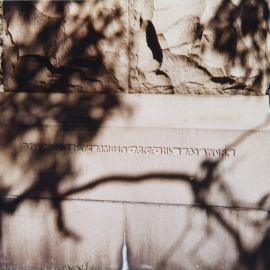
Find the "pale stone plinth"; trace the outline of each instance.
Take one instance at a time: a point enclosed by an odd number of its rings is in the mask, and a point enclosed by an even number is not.
[[[79,133],[58,135],[65,141],[43,142],[48,148],[58,143],[72,144],[65,152],[48,152],[44,161],[37,156],[30,167],[28,159],[36,150],[40,142],[36,132],[32,132],[20,137],[1,153],[1,162],[0,167],[3,183],[11,187],[8,194],[14,198],[36,180],[35,173],[46,165],[50,157],[58,157],[61,162],[71,157],[75,172],[74,176],[69,176],[59,187],[59,194],[66,194],[70,201],[64,203],[64,218],[68,227],[82,236],[82,242],[75,243],[68,239],[61,238],[54,224],[53,213],[48,211],[47,204],[52,199],[50,194],[39,205],[21,206],[12,217],[3,216],[3,234],[2,257],[7,261],[30,266],[37,263],[52,262],[59,264],[74,263],[82,263],[87,260],[94,265],[102,264],[105,269],[113,269],[122,265],[121,250],[126,240],[129,262],[134,268],[145,269],[154,269],[168,252],[173,256],[168,259],[168,269],[178,269],[182,266],[198,266],[204,269],[216,268],[221,262],[223,269],[229,270],[237,259],[234,235],[216,216],[217,214],[228,222],[230,227],[240,233],[244,246],[253,247],[261,241],[266,225],[265,220],[269,206],[268,200],[262,200],[269,192],[270,187],[269,178],[270,173],[268,156],[270,151],[269,136],[269,97],[210,97],[146,95],[129,96],[123,95],[119,97],[123,103],[131,108],[131,115],[125,115],[122,111],[114,113],[105,123],[94,139],[87,142],[72,145]],[[219,159],[219,164],[213,172],[211,188],[199,194],[193,187],[201,181],[205,181],[213,163]],[[13,147],[20,150],[20,157],[16,163],[7,160],[8,152]],[[44,120],[44,134],[53,134],[55,125],[50,118]],[[190,230],[176,249],[176,254],[170,251],[176,240],[182,237],[187,226]],[[212,234],[206,235],[209,239],[204,239],[206,225],[211,225]],[[207,159],[208,167],[201,164]],[[50,95],[56,97],[61,99],[61,95]],[[13,98],[21,98],[19,93]],[[254,224],[264,224],[255,228]],[[207,205],[202,204],[201,197]],[[73,189],[80,188],[76,193]],[[44,98],[50,98],[44,94]]]
[[[77,266],[89,261],[89,268],[93,265],[102,269],[119,269],[121,265],[121,252],[123,243],[124,231],[124,210],[121,204],[98,203],[82,201],[67,201],[63,203],[64,218],[70,230],[75,233],[77,238],[70,238],[58,233],[54,221],[54,215],[48,201],[44,200],[37,205],[36,203],[28,203],[23,206],[12,216],[3,216],[2,228],[3,232],[1,246],[1,263],[6,262],[21,269],[32,267],[32,269],[39,269],[43,266],[64,266],[62,265]]]

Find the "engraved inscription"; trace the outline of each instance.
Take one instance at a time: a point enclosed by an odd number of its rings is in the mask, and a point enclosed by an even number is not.
[[[32,151],[45,151],[49,152],[56,151],[79,152],[102,153],[128,154],[141,155],[155,155],[168,156],[173,155],[184,156],[188,157],[188,156],[212,158],[224,158],[222,157],[232,158],[236,156],[236,149],[212,148],[181,147],[179,146],[156,146],[128,145],[111,145],[101,144],[97,145],[67,144],[57,144],[35,143],[28,143],[24,142],[23,145],[27,150]]]

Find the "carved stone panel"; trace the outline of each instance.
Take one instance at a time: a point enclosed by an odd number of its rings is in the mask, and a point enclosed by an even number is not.
[[[221,33],[214,31],[215,24],[211,22],[221,7],[222,1],[200,0],[165,1],[161,0],[129,0],[131,42],[133,49],[130,55],[130,69],[131,93],[174,93],[209,94],[263,94],[268,86],[267,78],[262,76],[259,86],[254,84],[254,79],[258,76],[261,64],[255,56],[249,58],[249,63],[252,67],[249,75],[245,74],[248,64],[238,63],[236,59],[241,56],[235,56],[235,60],[231,59],[227,54],[219,52],[214,47],[215,40]],[[236,32],[235,43],[231,42],[232,50],[240,51],[240,47],[248,47],[248,39],[244,39],[239,27],[236,25],[228,31]],[[263,48],[266,44],[266,40],[260,44]]]
[[[173,0],[169,1],[159,0],[134,0],[102,1],[86,0],[73,2],[65,1],[5,1],[4,6],[4,63],[5,91],[96,92],[152,93],[173,94],[229,94],[264,95],[268,87],[269,63],[268,58],[269,50],[268,46],[269,34],[259,8],[253,10],[258,22],[251,24],[248,17],[243,17],[243,13],[251,12],[245,1],[225,1],[199,0]],[[267,15],[267,6],[263,7]],[[254,29],[249,25],[258,25]],[[234,14],[235,20],[230,19]]]
[[[42,91],[57,92],[122,92],[126,91],[128,82],[127,34],[126,28],[127,22],[127,5],[125,1],[96,1],[89,0],[76,2],[64,1],[13,1],[4,3],[5,19],[4,44],[4,63],[5,91],[33,91],[38,92]]]

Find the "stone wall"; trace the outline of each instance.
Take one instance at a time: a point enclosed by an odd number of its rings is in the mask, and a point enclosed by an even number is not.
[[[4,65],[5,87],[6,91],[105,92],[109,89],[114,92],[137,93],[164,93],[171,94],[175,93],[210,94],[246,94],[251,95],[264,94],[269,86],[266,74],[257,86],[253,85],[254,78],[263,70],[268,69],[263,64],[258,62],[255,56],[248,57],[248,66],[253,68],[247,72],[246,67],[214,49],[215,34],[211,21],[223,1],[199,0],[168,1],[158,0],[101,1],[87,0],[82,2],[62,2],[24,1],[23,5],[19,2],[5,3],[5,39]],[[237,48],[248,47],[248,38],[244,39],[239,27],[235,25],[229,32],[235,33],[237,40]],[[262,48],[266,45],[266,40],[260,44]],[[59,71],[60,66],[65,72]],[[28,12],[25,8],[28,4]]]
[[[97,105],[92,95],[81,95],[84,103],[75,104],[79,94],[48,94],[2,93],[1,98],[10,97],[10,106],[6,106],[1,118],[0,157],[0,169],[3,211],[1,217],[0,265],[12,265],[16,269],[39,269],[43,265],[80,265],[87,261],[90,265],[102,270],[117,269],[161,269],[175,270],[184,269],[222,270],[249,269],[256,270],[267,269],[269,258],[269,209],[270,171],[268,155],[270,150],[269,132],[270,128],[269,101],[267,97],[163,95],[123,95],[123,102],[132,106],[132,115],[126,115],[120,110],[104,123],[97,136],[86,127],[92,124],[88,121],[85,128],[75,123],[87,119]],[[80,114],[80,120],[67,112],[74,111],[72,105],[90,109]],[[53,114],[65,105],[68,111],[60,114],[58,124]],[[52,109],[48,104],[44,105],[46,112],[42,116],[39,109],[45,101],[52,101]],[[67,114],[71,129],[63,125]],[[36,116],[39,120],[38,126],[31,126]],[[95,95],[98,102],[105,95]],[[30,113],[22,106],[31,107]],[[16,114],[11,117],[14,109]]]
[[[127,50],[127,35],[126,28],[127,14],[125,10],[125,0],[120,6],[120,1],[85,1],[79,2],[57,1],[13,1],[4,3],[5,17],[4,46],[4,67],[5,87],[6,91],[28,91],[79,92],[106,92],[107,87],[115,92],[123,92],[127,87],[128,79]]]
[[[222,1],[200,0],[172,1],[152,0],[150,1],[136,0],[130,2],[130,25],[134,46],[134,50],[131,56],[130,74],[131,78],[131,92],[170,93],[225,94],[249,94],[256,90],[252,88],[248,78],[243,84],[245,73],[244,68],[230,59],[223,53],[218,53],[214,48],[214,44],[215,34],[210,22],[215,15]],[[260,70],[254,56],[251,60],[253,67],[251,77],[257,75]],[[238,40],[238,46],[245,46],[245,42],[242,38],[241,32],[236,24]],[[267,87],[267,81],[257,89],[257,93],[264,93]]]
[[[0,122],[0,266],[10,266],[16,269],[38,269],[42,266],[80,265],[87,261],[90,267],[101,269],[136,269],[177,270],[181,269],[226,270],[245,269],[260,270],[269,268],[269,177],[270,125],[269,100],[267,96],[244,96],[235,94],[260,95],[265,93],[266,76],[257,88],[252,86],[241,65],[236,66],[225,56],[213,50],[215,35],[209,23],[221,2],[210,0],[136,0],[86,1],[5,1],[4,52],[3,62],[5,91],[44,93],[0,93]],[[122,93],[151,93],[154,95],[127,95]],[[233,96],[208,96],[203,94],[233,94]],[[254,65],[252,78],[262,67]],[[247,41],[239,39],[240,47]],[[185,93],[202,95],[171,95]],[[239,1],[230,1],[235,5]]]

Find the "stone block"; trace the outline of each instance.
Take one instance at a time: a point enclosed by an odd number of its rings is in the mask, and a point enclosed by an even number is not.
[[[63,218],[67,227],[75,234],[74,237],[68,237],[62,234],[57,228],[57,219],[50,200],[44,200],[38,203],[30,200],[24,205],[13,215],[2,215],[1,263],[22,269],[39,269],[43,266],[51,267],[68,265],[71,266],[78,266],[89,262],[89,267],[95,266],[101,269],[120,269],[122,261],[122,251],[124,231],[124,215],[123,206],[114,204],[104,203],[98,203],[83,201],[65,201],[63,204]]]
[[[111,120],[96,132],[86,130],[83,134],[76,130],[67,132],[61,129],[61,125],[45,125],[42,130],[34,129],[24,133],[14,130],[16,139],[8,147],[3,147],[1,158],[1,167],[3,182],[9,189],[8,195],[17,195],[23,193],[33,196],[39,196],[47,192],[46,196],[54,196],[52,186],[56,185],[58,190],[57,196],[70,196],[77,199],[82,199],[179,204],[200,204],[200,192],[204,192],[204,196],[208,204],[230,207],[236,205],[244,207],[257,207],[261,198],[265,196],[270,188],[268,179],[269,169],[267,156],[269,151],[269,113],[264,104],[258,101],[268,100],[264,98],[253,98],[254,103],[245,104],[245,98],[236,98],[240,105],[234,110],[233,97],[220,99],[213,97],[211,106],[207,98],[195,97],[185,99],[175,103],[166,103],[164,97],[152,96],[150,102],[156,106],[149,110],[149,103],[141,103],[142,107],[138,108],[137,120],[133,120],[133,126],[121,126],[119,122]],[[163,122],[162,118],[152,121],[149,117],[160,108],[172,110],[173,115],[186,115],[188,119],[196,118],[190,123],[183,118],[175,118],[170,127],[162,128]],[[214,100],[219,103],[221,108],[231,108],[231,112],[223,118],[211,115],[212,107],[216,106]],[[39,184],[41,189],[27,190],[31,186],[35,187],[35,183]],[[252,118],[254,112],[258,109],[257,114],[261,121]],[[194,102],[198,105],[194,115],[192,110]],[[245,120],[240,117],[247,113],[250,117]],[[15,169],[13,155],[17,153]],[[201,119],[207,119],[205,127]],[[137,97],[131,99],[136,103]],[[250,113],[245,112],[250,107]],[[201,126],[194,127],[201,122]],[[172,100],[176,97],[167,97]],[[185,103],[189,100],[189,106]]]
[[[105,92],[109,91],[118,92],[126,92],[128,80],[127,33],[126,29],[128,20],[127,11],[127,5],[125,1],[102,1],[98,3],[92,0],[78,2],[58,1],[20,1],[4,2],[4,29],[4,50],[3,59],[5,91],[34,92],[40,92],[44,91],[55,92]]]
[[[226,270],[235,269],[247,269],[253,264],[254,268],[264,267],[267,260],[267,251],[263,249],[267,240],[267,233],[266,229],[269,224],[266,211],[252,211],[237,209],[215,208],[211,207],[206,211],[197,207],[183,206],[149,205],[130,205],[126,207],[127,219],[126,224],[129,260],[129,264],[132,269],[166,269],[170,270],[183,269],[201,269],[205,270],[216,269]]]
[[[232,51],[236,50],[238,55],[230,58],[225,49],[219,51],[215,43],[221,33],[222,29],[215,31],[217,25],[213,25],[212,20],[222,7],[222,1],[200,0],[179,1],[145,0],[129,0],[130,31],[132,48],[130,52],[130,89],[131,93],[198,94],[238,94],[251,95],[264,94],[269,86],[266,73],[259,85],[253,86],[254,78],[259,75],[261,70],[265,70],[264,60],[260,61],[250,53],[253,49],[249,45],[250,40],[241,33],[240,26],[234,24],[228,31],[232,37],[231,43]],[[244,64],[240,63],[242,54],[240,48],[247,48],[250,55]],[[263,51],[267,46],[266,39],[261,42]],[[234,7],[240,4],[227,1]],[[225,23],[230,24],[229,14]],[[223,13],[232,12],[228,10],[223,10]],[[248,66],[251,72],[247,75]]]

